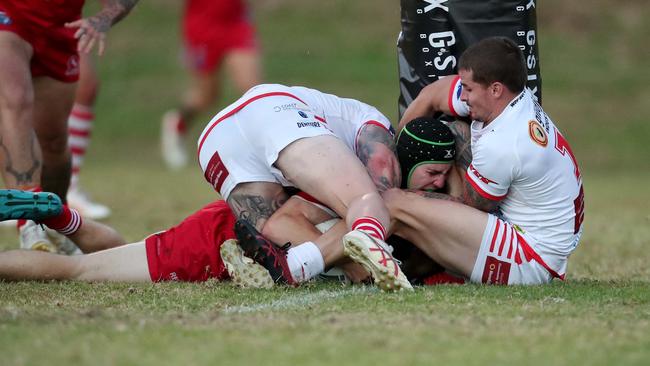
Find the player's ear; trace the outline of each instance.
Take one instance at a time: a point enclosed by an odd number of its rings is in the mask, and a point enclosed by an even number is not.
[[[488,88],[489,93],[493,96],[493,97],[498,98],[502,95],[505,87],[502,83],[498,82],[493,82]]]

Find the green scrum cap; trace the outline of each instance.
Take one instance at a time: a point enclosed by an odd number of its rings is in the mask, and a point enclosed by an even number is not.
[[[422,117],[413,120],[407,123],[400,133],[397,140],[397,153],[402,172],[402,187],[407,188],[413,171],[420,165],[425,164],[448,164],[453,162],[455,157],[455,141],[454,136],[449,127],[438,119]]]

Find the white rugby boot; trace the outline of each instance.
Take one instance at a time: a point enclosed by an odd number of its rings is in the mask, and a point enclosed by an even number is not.
[[[363,231],[357,230],[353,230],[343,236],[344,254],[363,266],[366,270],[370,272],[375,283],[384,291],[390,292],[404,290],[413,290],[413,288],[408,280],[401,270],[398,262],[391,256],[392,248],[384,242],[371,236]]]
[[[251,259],[245,256],[243,251],[236,241],[238,240],[230,239],[224,242],[220,248],[221,257],[230,276],[232,281],[237,285],[244,288],[270,288],[274,286],[274,282],[268,271],[262,266]]]
[[[79,255],[83,253],[77,245],[71,240],[66,236],[52,229],[46,228],[46,233],[51,242],[55,245],[58,254],[71,255]]]
[[[169,168],[173,170],[177,170],[185,167],[188,163],[188,155],[185,143],[185,137],[179,126],[182,123],[180,113],[175,110],[170,110],[163,115],[161,126],[161,153],[164,161]]]
[[[80,214],[81,216],[95,220],[100,220],[108,218],[111,214],[111,209],[104,205],[93,201],[89,195],[85,191],[78,187],[71,187],[67,194],[67,200],[69,207],[76,209]]]
[[[49,238],[44,228],[37,224],[34,221],[28,220],[19,230],[20,249],[36,250],[53,253],[57,253],[57,247]]]

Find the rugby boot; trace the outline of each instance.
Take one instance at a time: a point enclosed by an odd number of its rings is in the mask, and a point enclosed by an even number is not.
[[[60,214],[62,210],[62,201],[56,194],[48,192],[36,192],[8,189],[0,189],[0,220],[25,219],[39,221]]]
[[[264,267],[245,256],[243,251],[234,238],[224,241],[220,248],[220,252],[222,260],[230,277],[234,284],[244,288],[270,288],[274,286],[274,282],[269,273]]]
[[[255,228],[255,227],[245,220],[237,220],[234,231],[238,241],[239,245],[243,250],[245,256],[251,258],[256,262],[263,266],[269,273],[272,279],[276,283],[281,283],[291,285],[296,285],[292,276],[286,259],[288,246],[279,247],[262,236]]]
[[[19,228],[19,233],[20,249],[35,250],[53,253],[57,253],[58,249],[48,236],[44,228],[33,221],[27,219],[27,222]]]
[[[79,247],[70,239],[66,236],[54,230],[45,227],[45,232],[49,240],[56,248],[57,254],[70,255],[79,255],[83,253]]]
[[[376,285],[381,289],[388,292],[404,290],[413,290],[413,288],[408,280],[401,270],[398,263],[395,258],[391,255],[391,251],[388,245],[382,241],[360,230],[353,230],[343,236],[344,254],[363,266],[366,270],[370,272]]]

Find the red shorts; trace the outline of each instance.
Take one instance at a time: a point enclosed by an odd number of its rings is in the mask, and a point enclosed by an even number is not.
[[[220,246],[226,240],[235,238],[234,230],[235,217],[225,201],[219,200],[208,205],[186,218],[178,225],[160,233],[154,234],[145,239],[147,258],[151,280],[155,282],[164,281],[205,281],[211,278],[221,280],[228,279],[229,277],[220,255]]]
[[[47,2],[40,0],[0,0],[0,31],[6,31],[14,33],[30,44],[33,49],[33,53],[30,64],[32,77],[47,76],[63,82],[76,82],[79,77],[79,56],[77,50],[77,41],[74,37],[75,29],[64,28],[64,24],[80,18],[84,0],[62,0]]]
[[[254,26],[249,22],[244,2],[232,0],[191,0],[187,3],[183,24],[183,35],[186,60],[190,68],[200,73],[212,73],[219,67],[225,55],[233,50],[257,50],[257,44]]]

